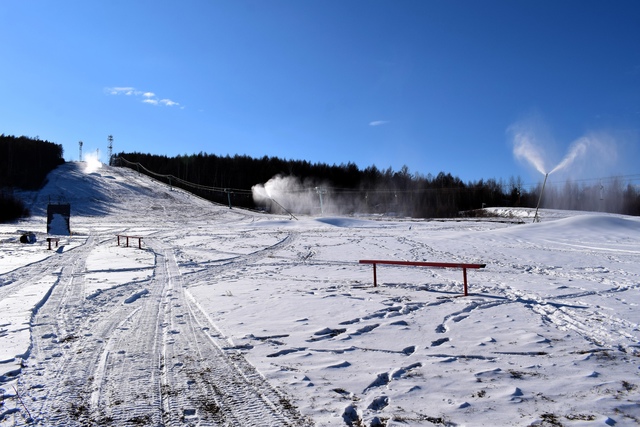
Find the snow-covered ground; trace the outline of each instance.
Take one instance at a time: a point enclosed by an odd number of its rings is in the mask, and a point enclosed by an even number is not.
[[[67,163],[50,175],[49,183],[41,192],[25,194],[35,216],[26,221],[0,227],[0,425],[235,426],[402,426],[465,425],[631,426],[640,424],[640,219],[627,216],[541,211],[542,223],[531,224],[532,211],[503,211],[505,217],[524,217],[526,224],[479,220],[457,221],[330,217],[301,217],[297,220],[214,205],[126,169],[105,167],[87,174],[80,163]],[[463,298],[461,270],[378,265],[378,287],[373,288],[372,266],[357,263],[362,259],[487,263],[486,269],[468,271],[470,296]],[[60,236],[60,246],[47,251],[46,206],[48,202],[71,202],[71,236]],[[142,251],[133,239],[128,247],[116,245],[116,234],[143,236]],[[37,244],[19,244],[21,230],[36,232]]]

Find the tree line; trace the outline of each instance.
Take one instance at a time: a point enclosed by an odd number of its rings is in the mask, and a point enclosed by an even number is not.
[[[428,218],[433,217],[454,217],[465,211],[494,206],[535,206],[535,195],[524,191],[521,178],[512,178],[507,182],[490,179],[466,183],[449,173],[441,172],[436,175],[411,173],[406,165],[399,171],[378,169],[375,165],[360,169],[353,163],[334,165],[296,160],[286,160],[275,157],[252,158],[244,155],[222,156],[203,153],[171,157],[134,152],[126,153],[122,152],[113,157],[124,159],[122,166],[142,165],[141,174],[152,172],[166,183],[186,189],[215,202],[250,208],[261,208],[272,211],[290,207],[296,194],[315,202],[315,206],[299,213],[317,213],[324,207],[327,212],[352,213],[376,213]],[[272,195],[274,203],[255,201],[251,190],[254,186],[263,185],[276,176],[295,177],[297,185],[285,189],[289,194]]]
[[[217,203],[276,212],[291,210],[295,213],[386,214],[424,218],[444,218],[479,212],[485,207],[520,207],[535,208],[540,198],[542,183],[526,188],[520,177],[503,180],[490,179],[465,182],[450,173],[427,174],[411,173],[406,165],[396,172],[392,168],[380,169],[374,165],[361,169],[354,163],[331,165],[300,160],[290,160],[266,156],[254,158],[245,155],[225,156],[203,153],[170,157],[163,155],[121,152],[110,159],[110,164],[132,167],[176,187],[180,187]],[[1,134],[0,139],[0,221],[12,220],[29,214],[22,202],[13,196],[13,189],[37,190],[45,183],[47,174],[64,162],[62,145],[24,136],[18,137]],[[591,184],[567,181],[562,185],[547,185],[540,206],[546,208],[599,211],[635,215],[640,215],[640,192],[638,186],[619,178],[613,178],[604,183]],[[267,189],[276,176],[287,186],[275,186],[267,198],[257,198],[252,190],[261,186]]]
[[[14,196],[13,189],[36,190],[42,187],[49,172],[64,162],[62,145],[39,139],[23,136],[17,137],[9,135],[0,134],[0,222],[5,222],[30,215],[23,202]]]
[[[295,213],[388,214],[424,218],[446,218],[479,212],[486,207],[518,207],[535,208],[540,200],[540,207],[556,209],[588,210],[635,215],[640,215],[640,192],[637,187],[616,178],[608,183],[604,192],[600,183],[592,185],[568,181],[562,186],[548,185],[541,198],[542,182],[527,189],[519,176],[505,180],[490,179],[465,182],[450,173],[427,174],[411,173],[406,165],[396,172],[392,168],[380,169],[373,165],[360,170],[354,163],[331,165],[300,160],[289,160],[273,157],[253,158],[245,155],[225,156],[203,153],[171,157],[150,154],[121,152],[113,157],[126,159],[123,165],[136,168],[133,164],[142,165],[141,173],[148,173],[172,185],[184,188],[214,202],[249,208],[258,208],[273,212],[291,211]],[[270,194],[268,199],[256,199],[251,189],[257,186],[266,186],[275,177],[286,178],[290,184],[276,194]]]

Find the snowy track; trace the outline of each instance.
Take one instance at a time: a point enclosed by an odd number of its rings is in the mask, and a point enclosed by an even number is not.
[[[231,426],[240,425],[288,426],[301,425],[301,418],[291,407],[284,396],[279,393],[246,361],[242,355],[232,348],[183,288],[175,259],[169,254],[165,262],[173,286],[168,290],[165,312],[165,349],[163,362],[165,379],[163,388],[168,409],[168,425],[181,425],[182,420],[197,421],[203,426],[227,425]]]
[[[183,426],[254,425],[296,426],[305,424],[284,395],[278,392],[235,350],[222,338],[194,301],[187,297],[175,259],[170,248],[162,248],[156,255],[155,273],[143,289],[140,284],[105,291],[92,298],[83,298],[82,275],[74,274],[75,269],[82,269],[82,256],[89,251],[79,252],[74,266],[63,268],[59,283],[34,318],[32,330],[32,351],[19,386],[33,403],[28,406],[37,426],[111,425],[128,426],[151,425]]]
[[[119,403],[136,395],[136,409],[117,419],[125,426],[127,420],[149,415],[149,407],[154,407],[153,398],[159,403],[159,393],[153,396],[154,368],[157,372],[157,353],[153,348],[157,335],[153,329],[156,324],[159,303],[150,298],[149,303],[137,307],[123,303],[120,291],[106,292],[95,298],[86,299],[83,284],[83,274],[72,274],[61,277],[62,286],[55,286],[46,304],[42,306],[33,320],[32,335],[32,353],[19,385],[34,402],[31,413],[38,425],[78,425],[105,422],[115,418],[108,411],[118,412]],[[103,396],[104,382],[110,378],[117,386],[117,396]],[[152,403],[145,406],[146,395]],[[118,374],[125,374],[116,380]],[[123,384],[122,378],[128,378]]]

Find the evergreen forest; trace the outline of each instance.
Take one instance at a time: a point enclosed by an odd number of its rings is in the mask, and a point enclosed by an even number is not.
[[[3,134],[0,137],[0,222],[5,222],[30,215],[22,201],[14,196],[14,189],[29,190],[37,190],[44,184],[48,173],[64,162],[62,145],[24,136],[17,137]]]
[[[440,218],[482,215],[484,207],[537,207],[542,183],[527,189],[520,178],[511,177],[508,181],[489,179],[465,183],[449,173],[440,172],[436,175],[411,173],[406,166],[395,172],[390,168],[383,170],[371,165],[362,170],[352,163],[333,165],[265,156],[258,159],[240,155],[222,156],[203,153],[171,157],[148,154],[124,152],[114,156],[114,163],[135,169],[173,186],[183,188],[205,198],[222,204],[262,209],[271,212],[284,212],[318,214],[336,213],[343,214],[381,214],[425,218]],[[545,190],[543,206],[549,208],[602,211],[640,216],[640,191],[629,183],[625,186],[622,180],[614,179],[606,193],[601,192],[601,185],[591,185],[567,182],[560,188],[550,186]],[[258,191],[262,189],[263,197],[255,197]]]

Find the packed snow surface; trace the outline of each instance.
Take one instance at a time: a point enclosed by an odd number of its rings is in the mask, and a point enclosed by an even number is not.
[[[531,210],[494,210],[505,217],[525,219],[526,225],[488,220],[432,221],[362,216],[284,217],[215,205],[127,169],[104,166],[88,174],[80,163],[67,163],[52,173],[44,190],[23,195],[31,205],[32,219],[0,226],[0,426],[162,425],[171,426],[430,426],[434,425],[485,426],[628,426],[640,424],[640,295],[640,222],[638,218],[591,213],[541,211],[542,222],[533,224]],[[378,287],[373,287],[372,266],[357,263],[361,259],[425,261],[487,264],[485,269],[468,270],[469,296],[461,296],[463,274],[459,269],[377,265]],[[71,203],[71,236],[60,236],[60,246],[47,251],[46,203]],[[19,237],[25,231],[36,232],[36,244],[20,244]],[[116,245],[116,234],[142,237],[142,250],[136,239]]]

